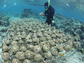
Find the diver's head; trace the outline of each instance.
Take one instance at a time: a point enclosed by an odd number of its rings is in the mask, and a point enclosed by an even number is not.
[[[48,6],[48,2],[46,2],[45,1],[44,6]]]
[[[45,2],[44,6],[46,10],[48,10],[50,3],[49,2]]]

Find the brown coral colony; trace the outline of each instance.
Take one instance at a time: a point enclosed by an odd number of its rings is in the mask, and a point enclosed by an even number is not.
[[[6,62],[15,63],[21,63],[19,62],[25,63],[40,62],[46,61],[48,60],[52,60],[50,59],[54,56],[57,57],[61,51],[62,53],[64,49],[66,52],[70,50],[72,48],[77,46],[78,45],[77,40],[77,38],[72,39],[72,36],[68,34],[63,34],[65,33],[60,30],[54,28],[56,27],[51,27],[51,26],[42,22],[35,21],[37,20],[33,18],[29,18],[31,19],[17,19],[12,21],[10,26],[9,26],[7,34],[7,38],[4,42],[3,49],[2,57],[4,61],[4,62],[8,63]]]

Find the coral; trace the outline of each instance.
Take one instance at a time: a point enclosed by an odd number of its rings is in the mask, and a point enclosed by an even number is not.
[[[31,59],[34,57],[34,53],[32,51],[28,50],[25,52],[25,54],[26,58]]]
[[[2,13],[0,16],[0,26],[9,26],[10,22],[9,24],[9,18],[11,17],[7,16],[4,16],[6,15]]]
[[[67,51],[69,51],[72,47],[69,45],[65,45],[64,49]]]
[[[4,52],[8,52],[9,51],[9,47],[5,45],[5,47],[4,45],[2,49]]]
[[[5,38],[4,39],[3,45],[4,49],[3,48],[3,53],[7,53],[5,54],[10,55],[8,54],[12,55],[10,57],[9,55],[7,59],[5,56],[5,58],[2,56],[3,59],[8,61],[9,60],[10,60],[12,59],[9,59],[9,57],[13,59],[12,60],[12,63],[17,62],[15,63],[20,63],[20,61],[24,63],[26,63],[28,61],[29,63],[38,62],[47,62],[49,59],[51,62],[53,57],[55,59],[62,56],[62,53],[60,56],[60,52],[61,53],[65,50],[66,52],[70,50],[72,47],[76,47],[78,45],[77,41],[78,43],[78,38],[76,37],[75,36],[72,40],[72,36],[70,34],[66,34],[63,32],[62,32],[61,28],[60,30],[56,29],[54,28],[56,27],[51,27],[51,25],[46,24],[42,22],[40,22],[33,18],[28,19],[26,18],[22,19],[16,19],[12,21],[11,20],[11,25],[9,27],[7,31],[8,31]],[[10,49],[5,48],[7,47]],[[6,62],[5,60],[4,62]],[[8,46],[5,46],[6,45]],[[8,51],[10,52],[7,52]]]
[[[25,55],[24,52],[17,52],[15,56],[17,57],[15,58],[18,58],[20,60],[24,60],[25,59]]]
[[[10,44],[14,45],[12,44],[17,44],[17,41],[11,41],[13,42]]]
[[[51,54],[54,56],[58,55],[58,51],[57,50],[53,50],[52,52],[51,50]]]
[[[44,52],[44,57],[48,59],[52,58],[52,56],[51,52],[46,52],[45,54]]]
[[[10,40],[7,40],[5,43],[8,45],[12,44],[11,43]]]
[[[17,51],[21,48],[16,44],[13,44],[12,48],[11,46],[11,52],[14,53],[19,52]]]
[[[81,25],[81,29],[84,33],[84,24]]]
[[[6,32],[8,27],[2,26],[0,26],[0,31],[2,32]]]
[[[13,63],[9,60],[8,60],[4,63]]]
[[[27,59],[25,59],[23,63],[31,63],[31,61]]]
[[[22,18],[26,17],[30,17],[31,13],[32,15],[31,9],[24,9],[21,15]]]
[[[23,44],[20,48],[21,51],[25,52],[27,50],[25,46]]]
[[[42,60],[42,56],[40,54],[36,54],[34,57],[34,61],[36,62],[40,62]]]
[[[12,61],[12,63],[20,63],[20,60],[19,59],[15,59],[15,57]]]
[[[37,53],[41,52],[41,47],[39,45],[35,45],[37,46],[34,46],[34,52]]]
[[[65,49],[63,49],[63,45],[59,45],[55,48],[60,52],[61,52]]]
[[[27,44],[27,48],[31,50],[31,52],[34,48],[34,45]]]
[[[49,45],[45,44],[42,46],[44,52],[48,52],[50,49]]]
[[[2,53],[2,59],[5,60],[5,61],[10,59],[10,57],[9,53],[5,52],[6,53]]]

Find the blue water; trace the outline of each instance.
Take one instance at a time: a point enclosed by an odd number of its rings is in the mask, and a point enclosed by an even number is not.
[[[39,4],[43,5],[45,2],[46,1],[48,0],[0,0],[0,12],[5,12],[11,15],[13,14],[11,13],[15,14],[13,13],[22,13],[22,12],[25,8],[28,9],[32,9],[33,12],[37,12],[39,15],[40,12],[44,12],[45,11],[43,6],[40,6],[29,5],[27,5],[31,3],[32,4],[38,4],[39,5]],[[51,7],[52,5],[55,9],[55,13],[58,13],[63,15],[69,17],[77,19],[81,21],[84,21],[84,10],[83,9],[81,10],[80,8],[76,8],[77,4],[79,6],[80,5],[84,5],[81,3],[78,4],[76,1],[76,4],[72,2],[67,3],[67,1],[71,1],[70,0],[64,1],[66,0],[59,0],[61,1],[57,0],[51,0]],[[84,0],[80,0],[82,1]]]

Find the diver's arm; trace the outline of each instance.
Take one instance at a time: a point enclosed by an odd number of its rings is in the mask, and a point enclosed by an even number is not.
[[[44,12],[45,15],[43,16],[47,16],[47,11]]]

